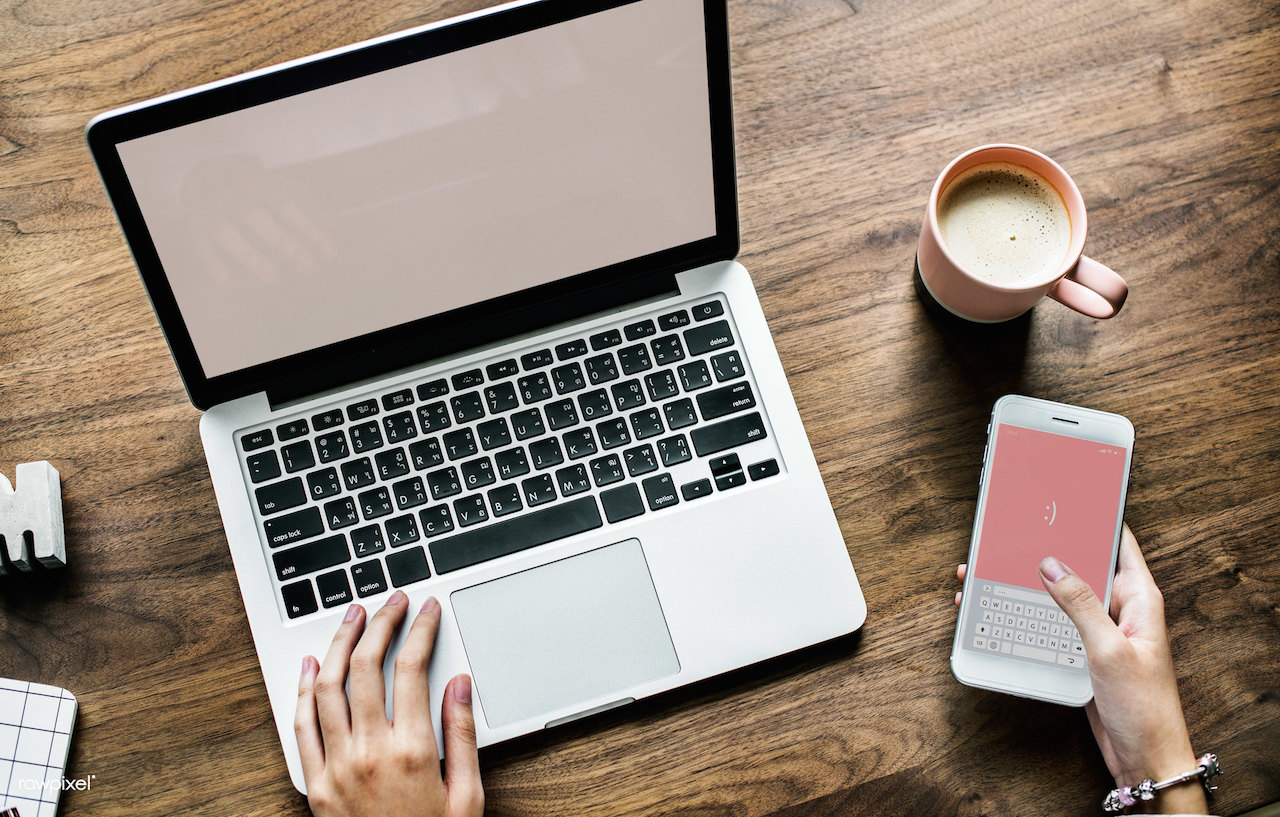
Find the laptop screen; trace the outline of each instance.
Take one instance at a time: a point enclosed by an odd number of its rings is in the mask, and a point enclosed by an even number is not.
[[[121,142],[119,155],[205,375],[214,377],[712,236],[716,231],[708,105],[706,45],[701,4],[680,0],[643,0]]]

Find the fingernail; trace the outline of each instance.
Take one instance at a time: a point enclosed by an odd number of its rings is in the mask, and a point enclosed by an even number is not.
[[[1069,574],[1069,569],[1055,557],[1050,556],[1043,559],[1039,566],[1039,573],[1050,583],[1055,583]]]
[[[407,597],[403,591],[398,590],[384,603],[387,605],[398,605],[407,602]]]
[[[311,656],[304,656],[302,660],[300,680],[300,685],[306,682],[313,671],[311,662],[313,660]]]
[[[352,622],[359,614],[359,605],[354,603],[349,606],[344,618],[344,622]]]
[[[460,675],[454,684],[454,697],[458,702],[469,705],[472,703],[472,687],[471,678],[466,675]]]
[[[438,607],[438,603],[435,597],[428,597],[420,609],[420,613],[426,613],[434,611]]]

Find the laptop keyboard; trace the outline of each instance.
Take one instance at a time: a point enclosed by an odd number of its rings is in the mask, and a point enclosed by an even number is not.
[[[774,450],[757,462],[743,462],[734,449],[769,437],[759,404],[723,301],[715,298],[542,347],[447,376],[397,388],[239,435],[245,471],[286,616],[297,618],[645,514],[656,513],[780,473]]]

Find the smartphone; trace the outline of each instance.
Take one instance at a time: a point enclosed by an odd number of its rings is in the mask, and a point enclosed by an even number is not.
[[[1060,704],[1082,706],[1094,697],[1085,654],[1077,629],[1044,588],[1038,572],[1039,561],[1052,554],[1088,583],[1105,606],[1109,604],[1122,527],[1134,438],[1133,426],[1124,416],[1018,395],[1006,395],[996,402],[990,420],[962,598],[951,657],[953,675],[967,685]]]

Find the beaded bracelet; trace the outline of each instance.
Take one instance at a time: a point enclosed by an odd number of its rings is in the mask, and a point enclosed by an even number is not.
[[[1122,787],[1111,791],[1103,801],[1103,810],[1109,813],[1117,813],[1129,806],[1135,805],[1139,801],[1151,801],[1157,791],[1200,778],[1207,795],[1218,788],[1210,785],[1209,779],[1222,773],[1215,754],[1207,753],[1198,759],[1198,764],[1196,769],[1160,782],[1148,778],[1135,786]]]

